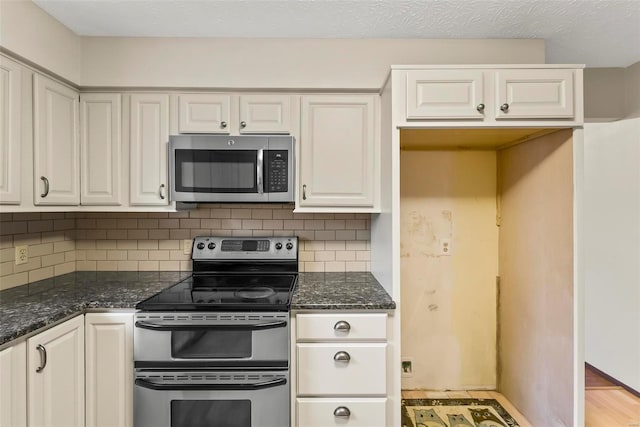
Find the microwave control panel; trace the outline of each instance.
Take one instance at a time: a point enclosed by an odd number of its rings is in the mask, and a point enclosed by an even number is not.
[[[288,192],[288,150],[265,150],[266,180],[266,186],[265,191],[270,193],[283,192]]]

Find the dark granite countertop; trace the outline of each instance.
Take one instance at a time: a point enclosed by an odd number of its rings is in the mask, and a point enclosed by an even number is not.
[[[0,292],[0,346],[89,309],[133,309],[137,303],[189,276],[190,272],[75,272],[6,290]],[[395,304],[383,288],[370,273],[300,273],[298,287],[294,294],[291,305],[291,310],[356,309],[395,309]]]

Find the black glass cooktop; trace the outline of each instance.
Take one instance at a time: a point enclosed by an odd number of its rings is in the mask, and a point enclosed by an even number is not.
[[[285,311],[289,309],[291,297],[297,281],[297,274],[202,274],[192,276],[137,304],[136,308],[149,311],[211,311],[215,310],[270,311]]]

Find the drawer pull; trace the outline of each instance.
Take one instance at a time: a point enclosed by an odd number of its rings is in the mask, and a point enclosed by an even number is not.
[[[47,354],[46,349],[43,345],[39,344],[36,348],[40,355],[40,364],[41,365],[36,368],[36,372],[39,373],[43,371],[47,364]]]
[[[349,354],[347,352],[343,351],[338,351],[334,356],[334,361],[339,362],[343,362],[348,363],[350,360],[351,359]]]
[[[350,325],[347,321],[338,321],[334,326],[334,330],[343,332],[347,332],[351,329]]]
[[[346,418],[350,417],[350,411],[347,407],[341,406],[339,407],[337,407],[334,411],[334,416],[337,417],[342,417]]]

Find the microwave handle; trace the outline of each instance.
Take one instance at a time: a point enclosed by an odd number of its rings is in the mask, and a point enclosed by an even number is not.
[[[263,173],[264,153],[264,149],[259,149],[257,155],[257,172],[256,170],[257,178],[257,189],[259,194],[263,194],[264,192]]]
[[[167,324],[161,324],[143,321],[135,321],[135,327],[157,331],[204,330],[261,330],[278,328],[287,326],[287,321],[280,321],[260,323],[244,324],[240,323],[236,324]]]
[[[135,385],[154,390],[179,391],[216,391],[239,390],[257,390],[269,388],[287,384],[286,378],[282,378],[258,383],[242,384],[243,383],[211,384],[166,384],[153,382],[139,378],[135,380]]]

